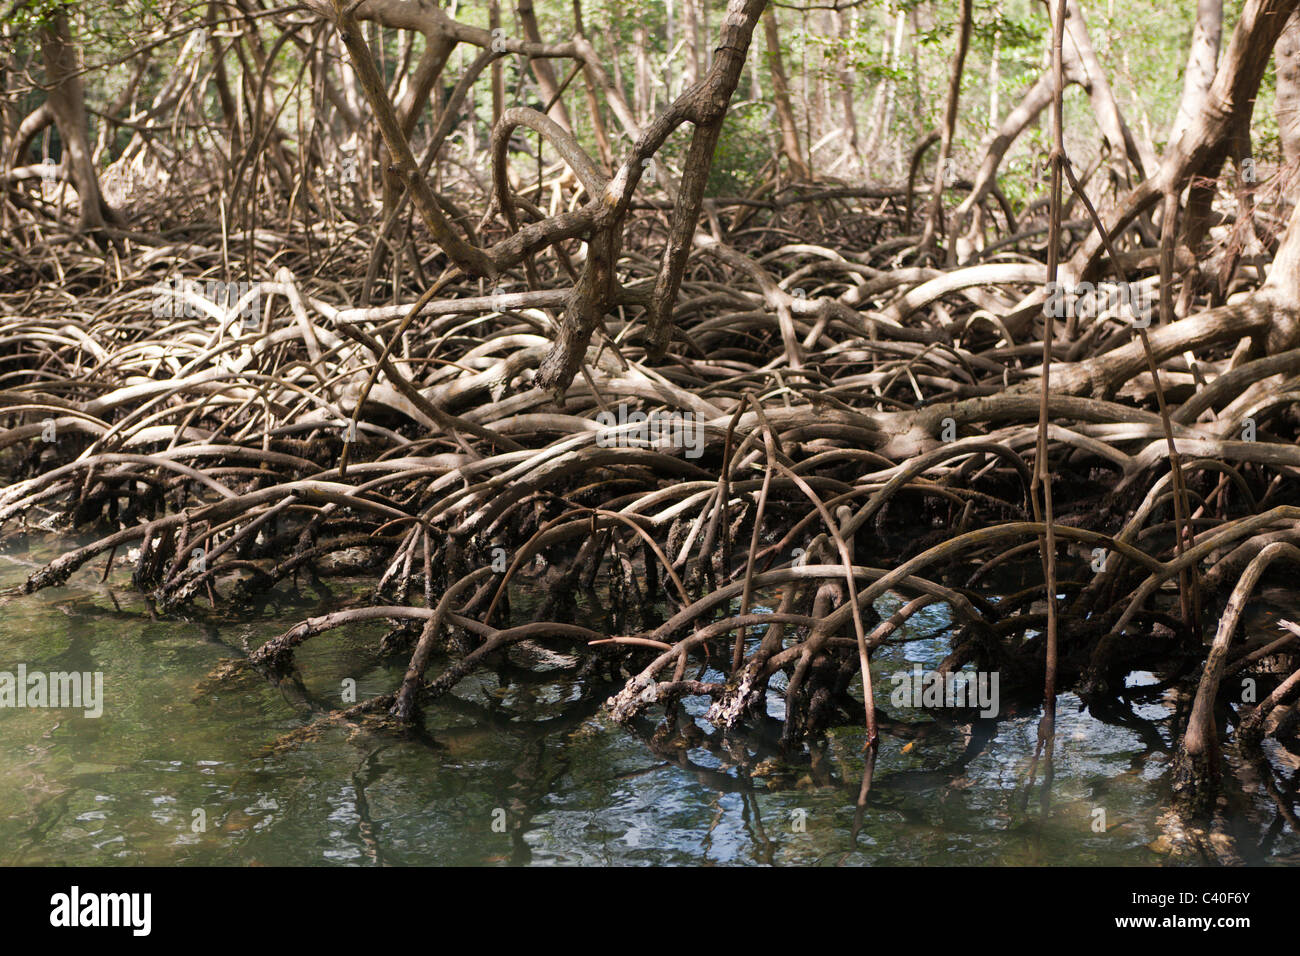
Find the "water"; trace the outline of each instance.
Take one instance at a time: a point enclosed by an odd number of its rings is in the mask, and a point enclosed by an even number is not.
[[[939,727],[903,752],[900,739],[885,735],[868,801],[855,827],[864,735],[856,726],[834,730],[813,759],[784,765],[771,754],[729,751],[703,740],[668,748],[607,721],[598,706],[610,688],[586,694],[563,672],[513,678],[502,688],[494,672],[471,676],[427,712],[424,733],[400,738],[329,724],[297,744],[284,739],[340,703],[346,679],[356,680],[357,700],[392,690],[401,680],[406,656],[378,653],[383,624],[340,629],[314,638],[298,651],[298,679],[275,686],[253,672],[218,681],[212,672],[250,647],[361,592],[367,582],[330,582],[329,589],[276,594],[265,607],[238,620],[155,620],[132,590],[99,583],[102,560],[58,589],[0,600],[0,670],[103,671],[106,703],[98,720],[70,710],[0,708],[0,864],[284,865],[289,864],[1158,864],[1165,859],[1148,846],[1159,836],[1173,705],[1159,692],[1136,704],[1122,726],[1092,718],[1069,693],[1061,698],[1051,799],[1044,808],[1041,770],[1032,790],[1025,783],[1037,733],[1037,712],[976,726],[970,760],[961,763],[969,727]],[[946,651],[944,609],[932,606],[912,620],[907,635],[934,635],[884,650],[874,660],[885,695],[888,675],[918,662],[933,667]],[[0,587],[13,587],[53,552],[41,547],[0,555]],[[1262,796],[1241,810],[1245,829],[1261,834],[1277,813]],[[1261,853],[1266,860],[1296,855],[1297,835],[1285,826]],[[702,716],[706,702],[690,700],[691,713]]]

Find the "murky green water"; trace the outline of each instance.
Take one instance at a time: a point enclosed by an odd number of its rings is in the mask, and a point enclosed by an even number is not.
[[[569,673],[499,683],[492,672],[469,678],[427,714],[425,735],[401,739],[332,726],[298,746],[276,748],[276,742],[338,704],[345,679],[356,680],[358,700],[398,685],[405,657],[377,654],[382,625],[332,631],[308,642],[297,655],[301,681],[274,686],[253,673],[218,683],[208,677],[221,662],[310,616],[338,606],[362,581],[283,596],[245,620],[226,624],[153,619],[132,591],[98,583],[99,570],[83,569],[65,588],[0,600],[0,670],[103,671],[105,712],[96,720],[70,710],[0,708],[0,864],[748,864],[1155,864],[1163,859],[1146,846],[1159,834],[1172,706],[1160,693],[1135,705],[1120,726],[1080,712],[1075,697],[1062,697],[1051,798],[1044,807],[1041,769],[1032,789],[1025,782],[1037,732],[1036,712],[978,726],[969,751],[963,727],[941,728],[902,753],[902,740],[886,735],[865,810],[855,810],[863,767],[861,729],[837,729],[811,762],[788,766],[710,745],[656,752],[648,740],[610,723],[598,710],[604,693],[583,695]],[[947,650],[941,636],[886,649],[875,660],[882,679],[915,661],[934,666]],[[45,552],[0,554],[0,588],[18,584]],[[1281,826],[1260,853],[1267,860],[1296,854],[1296,834]],[[942,629],[942,609],[930,608],[911,621],[911,637]],[[1274,812],[1261,800],[1248,806],[1243,826],[1264,832]],[[1105,811],[1104,832],[1096,832],[1099,808]],[[758,768],[738,773],[737,759]]]

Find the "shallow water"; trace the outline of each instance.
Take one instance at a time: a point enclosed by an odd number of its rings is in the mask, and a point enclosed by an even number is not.
[[[310,640],[297,654],[299,680],[273,685],[254,673],[215,682],[213,668],[309,616],[337,607],[368,583],[331,581],[327,589],[277,595],[261,610],[233,622],[154,620],[131,589],[100,584],[100,560],[57,590],[0,598],[0,670],[103,671],[105,704],[99,719],[72,710],[0,708],[0,864],[857,864],[1159,864],[1165,859],[1149,848],[1165,805],[1172,699],[1161,693],[1135,704],[1122,725],[1096,720],[1068,693],[1060,698],[1056,755],[1046,800],[1041,763],[1033,787],[1026,782],[1038,731],[1036,711],[971,726],[941,727],[903,752],[901,739],[886,734],[865,808],[857,813],[864,732],[855,726],[833,730],[814,759],[790,766],[737,749],[655,749],[647,738],[610,723],[598,706],[607,692],[586,694],[564,672],[500,685],[496,673],[473,675],[427,712],[424,735],[396,739],[332,725],[300,745],[276,748],[276,741],[341,703],[346,679],[355,680],[357,700],[392,690],[401,680],[406,658],[377,654],[383,624],[336,630]],[[884,648],[873,660],[885,695],[889,676],[918,662],[930,668],[946,654],[944,609],[932,606],[908,623],[909,643]],[[53,550],[0,554],[0,588],[12,587]],[[1283,825],[1256,854],[1261,861],[1294,858],[1300,845],[1294,830]],[[1260,838],[1277,813],[1261,796],[1239,810],[1243,831]],[[959,766],[969,729],[975,733],[969,761]],[[706,702],[687,701],[697,719]]]

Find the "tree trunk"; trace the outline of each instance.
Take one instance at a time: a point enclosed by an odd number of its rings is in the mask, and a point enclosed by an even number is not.
[[[653,85],[648,51],[649,41],[649,30],[642,24],[638,24],[634,32],[636,43],[633,100],[637,123],[642,126],[649,122],[653,111]]]
[[[596,89],[601,85],[590,65],[584,63],[583,71],[585,96],[598,152],[602,163],[607,172],[613,163],[613,154],[604,119],[600,111],[599,101],[596,95]],[[575,36],[585,37],[586,33],[582,13],[581,0],[573,0]]]
[[[767,7],[762,18],[773,88],[773,97],[781,135],[781,150],[788,163],[792,177],[799,181],[809,181],[811,176],[800,146],[796,122],[782,59],[778,25],[773,7]]]
[[[1063,50],[1068,78],[1084,87],[1089,97],[1097,123],[1114,156],[1125,156],[1141,178],[1146,176],[1146,164],[1134,137],[1124,121],[1116,99],[1093,47],[1081,8],[1076,0],[1067,2],[1067,41]]]
[[[958,38],[951,65],[945,115],[940,138],[940,148],[933,180],[929,207],[919,248],[922,257],[928,254],[936,241],[939,219],[942,213],[942,194],[945,185],[952,177],[949,171],[950,153],[956,125],[962,74],[971,32],[973,0],[961,0],[959,9]]]
[[[697,8],[697,0],[683,0],[682,7],[686,44],[684,50],[683,68],[684,72],[684,90],[695,84],[703,71],[703,60],[706,43],[702,40],[699,14]]]
[[[1207,94],[1205,107],[1182,137],[1168,149],[1157,171],[1132,191],[1115,209],[1105,216],[1107,232],[1112,241],[1138,217],[1169,192],[1180,193],[1194,176],[1216,179],[1233,137],[1248,128],[1258,89],[1277,40],[1300,0],[1248,0]],[[1090,280],[1100,273],[1104,241],[1094,233],[1073,256],[1070,270],[1081,280]]]
[[[559,87],[553,67],[548,60],[540,58],[531,58],[528,63],[537,81],[542,101],[540,107],[544,109],[549,104],[548,116],[567,132],[572,132],[572,127],[568,111],[559,95]],[[533,6],[532,0],[517,0],[516,8],[521,27],[527,40],[534,43],[541,43],[542,39]]]
[[[996,26],[992,43],[989,76],[989,126],[993,128],[997,126],[1000,110],[999,96],[1000,76],[1000,47],[1001,33],[1000,26]],[[1002,6],[1000,0],[995,9],[995,20],[1000,20],[1002,13]]]
[[[1300,175],[1296,175],[1300,160],[1300,8],[1296,8],[1291,15],[1275,47],[1277,88],[1276,95],[1276,115],[1284,160],[1293,175],[1291,196],[1300,200]]]
[[[863,167],[859,135],[859,129],[855,106],[853,72],[850,67],[848,48],[853,33],[852,24],[857,12],[850,10],[849,17],[837,10],[832,12],[832,18],[840,43],[836,56],[836,75],[842,107],[847,138],[847,150],[856,161],[857,167],[860,171]]]
[[[904,25],[904,13],[900,10],[894,14],[894,27],[891,42],[887,32],[885,46],[886,64],[891,74],[878,85],[873,100],[872,129],[867,143],[863,151],[868,160],[874,159],[880,143],[891,126],[896,92],[896,83],[892,75],[901,55]]]
[[[57,7],[41,30],[42,49],[48,87],[48,102],[63,142],[65,167],[78,194],[79,204],[79,230],[92,231],[101,229],[109,222],[118,222],[118,216],[103,199],[89,144],[83,84],[81,78],[78,51],[74,44],[65,8]]]
[[[1203,108],[1216,70],[1221,41],[1223,18],[1223,0],[1198,0],[1197,17],[1190,48],[1180,104],[1168,141],[1172,144],[1177,142]]]

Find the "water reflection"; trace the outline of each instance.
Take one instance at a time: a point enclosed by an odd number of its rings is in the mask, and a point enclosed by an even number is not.
[[[861,720],[833,728],[795,759],[781,755],[781,682],[770,688],[768,716],[742,734],[721,734],[703,720],[708,701],[686,698],[683,717],[672,733],[652,717],[629,731],[603,718],[600,705],[617,684],[578,678],[576,663],[555,657],[541,673],[522,655],[468,678],[427,711],[423,727],[403,736],[372,733],[351,724],[316,722],[342,705],[341,688],[352,679],[359,700],[397,687],[407,659],[381,649],[382,623],[332,632],[302,646],[294,672],[276,686],[251,671],[224,677],[223,663],[306,617],[361,592],[365,581],[276,596],[238,621],[153,619],[137,596],[103,586],[92,572],[77,574],[68,587],[4,601],[0,622],[0,665],[104,671],[107,702],[100,720],[55,710],[0,710],[0,862],[253,865],[568,864],[1149,864],[1163,861],[1151,848],[1166,804],[1165,765],[1184,698],[1154,675],[1135,675],[1121,700],[1086,710],[1073,694],[1061,695],[1050,735],[1041,737],[1038,708],[1006,706],[1001,718],[964,723],[890,714],[878,752],[864,752]],[[1234,808],[1252,860],[1290,859],[1299,852],[1295,812],[1298,771],[1278,777],[1275,760],[1266,767],[1241,761],[1234,772],[1259,784]],[[948,652],[942,607],[930,606],[872,658],[878,674],[939,663]],[[0,576],[0,588],[23,580],[27,558],[11,555]],[[898,600],[887,596],[878,610],[891,614]]]

